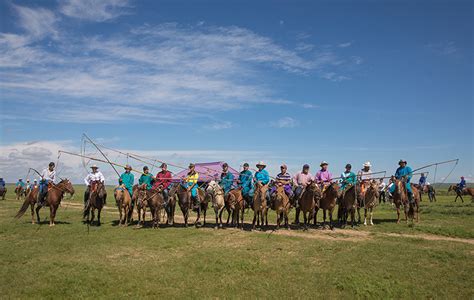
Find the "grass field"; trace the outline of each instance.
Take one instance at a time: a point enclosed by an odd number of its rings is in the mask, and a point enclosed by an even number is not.
[[[413,226],[395,223],[396,213],[389,204],[378,205],[374,215],[375,226],[331,230],[312,229],[306,232],[297,229],[259,232],[231,229],[214,230],[211,226],[203,228],[163,227],[158,229],[115,226],[118,215],[109,190],[108,206],[103,215],[103,227],[89,227],[81,223],[81,207],[83,187],[77,185],[75,199],[65,199],[57,214],[57,225],[51,229],[47,224],[31,225],[29,211],[20,221],[12,218],[21,205],[14,197],[11,185],[6,200],[0,202],[0,298],[154,298],[159,297],[182,298],[400,298],[451,298],[472,299],[474,294],[474,205],[469,198],[463,203],[453,203],[454,196],[439,196],[437,203],[422,202],[421,222]],[[208,222],[213,223],[215,214],[209,211]],[[275,214],[269,214],[269,221],[275,223]],[[42,209],[43,220],[50,213]],[[177,211],[177,222],[181,222],[181,213]],[[250,212],[245,218],[250,222]]]

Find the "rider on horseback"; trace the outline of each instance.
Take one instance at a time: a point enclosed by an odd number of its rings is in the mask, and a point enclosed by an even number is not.
[[[327,186],[331,183],[332,179],[332,175],[328,170],[328,164],[326,161],[322,161],[320,165],[321,169],[316,173],[315,180],[321,187],[323,193],[325,191]]]
[[[132,168],[131,166],[127,164],[125,167],[125,172],[120,175],[119,181],[119,185],[124,184],[130,195],[131,198],[133,195],[134,176],[131,172]],[[134,203],[132,200],[132,210],[134,206]]]
[[[253,176],[252,172],[249,170],[249,166],[248,162],[243,164],[243,169],[240,173],[239,175],[238,184],[242,189],[242,195],[247,203],[251,206],[252,206],[253,190],[252,178]]]
[[[46,198],[48,191],[48,186],[49,182],[54,183],[56,175],[56,171],[54,170],[55,166],[55,162],[50,162],[48,166],[48,168],[44,169],[40,175],[41,177],[39,187],[38,205],[40,206],[44,206],[44,202]]]
[[[459,194],[462,194],[462,190],[466,187],[466,181],[464,177],[465,176],[461,176],[461,180],[459,184],[457,184],[457,190]]]
[[[189,167],[189,171],[187,175],[184,180],[187,191],[191,193],[191,199],[195,209],[199,209],[200,205],[200,200],[198,195],[197,184],[198,183],[199,175],[195,170],[195,164],[190,162]]]
[[[266,165],[264,162],[260,161],[260,162],[256,164],[256,166],[258,170],[255,174],[254,180],[255,182],[259,182],[263,185],[267,185],[270,181],[270,177],[268,172],[266,169],[265,171]],[[267,202],[267,206],[270,206],[270,196],[268,191],[266,196]]]
[[[170,186],[172,177],[171,172],[167,170],[167,165],[166,163],[162,163],[160,167],[163,170],[156,174],[154,183],[152,189],[156,189],[161,188],[163,195],[165,208],[168,204],[169,195],[169,191],[168,187]]]
[[[408,199],[410,203],[414,203],[414,199],[412,190],[410,182],[413,173],[411,168],[407,165],[407,161],[403,160],[399,160],[399,166],[396,171],[395,176],[396,180],[400,180],[404,179],[407,192]],[[392,185],[390,189],[390,193],[393,194],[395,190],[395,185],[396,184]]]
[[[85,209],[89,200],[90,191],[91,183],[94,182],[98,181],[103,183],[105,182],[105,178],[102,173],[98,171],[98,167],[97,165],[93,165],[90,167],[92,171],[85,177],[84,181],[87,187],[84,194],[84,207]],[[104,200],[104,205],[105,203],[105,198]]]
[[[228,170],[228,164],[226,163],[225,162],[222,166],[221,180],[219,184],[222,188],[226,196],[228,193],[232,188],[234,179],[234,175],[230,172]]]
[[[352,166],[350,165],[352,164],[346,164],[345,169],[345,170],[341,175],[341,179],[340,183],[342,195],[341,198],[343,198],[345,191],[349,188],[355,184],[356,180],[356,174],[351,171]]]
[[[302,169],[302,171],[296,174],[293,178],[293,182],[296,187],[294,193],[297,200],[296,199],[295,204],[296,206],[300,205],[298,200],[302,195],[306,187],[312,180],[312,176],[309,172],[310,166],[307,164],[305,164]]]
[[[287,165],[283,163],[280,167],[281,171],[276,177],[276,184],[271,188],[270,193],[273,196],[276,191],[277,185],[283,185],[284,189],[286,195],[290,198],[293,196],[293,192],[291,184],[291,179],[292,179],[291,175],[287,172]]]
[[[154,178],[149,172],[149,170],[148,166],[144,166],[143,169],[143,173],[140,177],[138,183],[141,187],[141,185],[146,185],[146,189],[148,190],[152,189]]]
[[[25,184],[22,179],[23,178],[19,178],[17,184],[16,182],[16,186],[17,188],[22,187],[20,188],[25,189]]]

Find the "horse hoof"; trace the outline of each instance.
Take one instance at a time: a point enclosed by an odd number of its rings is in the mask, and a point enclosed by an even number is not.
[[[216,230],[220,227],[217,226],[215,226],[214,229]]]

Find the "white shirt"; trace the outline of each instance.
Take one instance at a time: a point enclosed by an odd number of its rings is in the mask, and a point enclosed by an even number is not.
[[[41,176],[42,178],[49,181],[54,182],[56,174],[56,170],[50,171],[49,168],[47,168],[42,171]]]
[[[372,178],[372,174],[371,170],[370,170],[366,172],[362,170],[360,170],[358,174],[359,179],[362,180],[370,180]]]
[[[381,192],[385,191],[386,187],[386,183],[385,182],[381,182],[379,186],[379,191]]]
[[[98,172],[92,173],[92,172],[87,175],[84,180],[85,183],[88,187],[92,181],[99,181],[103,183],[105,181],[105,177],[103,175],[100,171],[96,171]]]

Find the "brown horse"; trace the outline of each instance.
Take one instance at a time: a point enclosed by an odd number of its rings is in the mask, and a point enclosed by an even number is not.
[[[165,210],[167,217],[167,222],[165,222],[169,225],[174,225],[174,218],[176,206],[176,197],[174,196],[176,191],[176,190],[173,185],[171,187],[168,194],[168,201],[166,205],[165,206]]]
[[[393,193],[392,192],[393,202],[396,206],[397,212],[397,224],[400,223],[400,206],[403,205],[404,207],[405,220],[407,224],[409,217],[413,221],[416,214],[416,221],[419,222],[419,205],[420,199],[418,190],[413,185],[411,186],[413,194],[414,204],[408,202],[408,194],[405,181],[396,179],[394,183],[395,189]]]
[[[460,190],[457,185],[450,185],[448,189],[447,195],[448,194],[452,191],[454,191],[456,192],[456,196],[454,202],[456,202],[458,198],[460,198],[463,204],[464,201],[462,196],[463,194],[467,194],[465,190],[469,189],[467,188],[463,188],[465,189]],[[474,192],[474,191],[471,191],[471,196],[473,196]],[[474,189],[470,189],[468,190],[472,190]]]
[[[44,201],[45,205],[50,207],[50,219],[49,226],[55,226],[55,219],[56,213],[61,201],[63,198],[65,193],[69,193],[71,196],[75,192],[71,182],[67,179],[63,179],[57,184],[50,182],[48,185],[48,191]],[[37,206],[36,208],[37,222],[40,223],[39,210],[44,206]]]
[[[141,227],[144,224],[145,220],[147,204],[146,189],[146,184],[141,185],[135,184],[133,188],[132,202],[136,208],[138,217],[138,220],[137,227]]]
[[[2,200],[5,200],[5,197],[7,192],[7,188],[3,186],[0,186],[0,198],[1,196]]]
[[[299,200],[299,210],[303,213],[304,223],[304,230],[307,230],[311,219],[313,219],[321,199],[321,191],[318,184],[311,182],[305,189],[301,196]]]
[[[350,184],[346,188],[343,194],[340,199],[341,216],[341,220],[342,226],[346,226],[349,215],[350,213],[351,219],[351,226],[353,229],[355,220],[355,214],[357,206],[357,199],[355,190],[355,185]]]
[[[413,197],[414,203],[410,203],[409,206],[408,213],[408,217],[411,218],[412,222],[416,219],[416,222],[419,222],[419,209],[421,198],[420,193],[416,187],[412,184],[411,186],[413,194]]]
[[[277,218],[277,224],[276,229],[280,228],[281,221],[284,220],[286,228],[290,230],[288,219],[288,215],[290,207],[289,197],[285,194],[284,186],[280,184],[279,183],[276,187],[274,198],[274,208],[276,212]]]
[[[268,188],[268,185],[264,185],[260,182],[255,183],[255,190],[253,200],[253,204],[254,216],[252,225],[252,229],[255,230],[255,225],[260,226],[261,229],[264,225],[268,227],[268,222],[267,215],[268,211],[266,197],[267,192]],[[261,220],[261,225],[259,224]]]
[[[436,202],[436,193],[434,187],[431,185],[424,185],[422,189],[419,184],[412,184],[412,186],[416,187],[419,192],[420,202],[422,201],[422,194],[425,193],[427,194],[430,202]]]
[[[107,194],[104,183],[100,181],[91,181],[90,187],[89,198],[84,209],[83,217],[86,218],[86,222],[92,224],[95,218],[95,211],[97,208],[97,226],[101,226],[100,216],[107,197]],[[90,221],[89,219],[90,216]]]
[[[125,225],[126,226],[130,223],[132,207],[132,200],[129,192],[126,188],[124,184],[121,185],[115,188],[114,192],[114,196],[119,212],[119,226]]]
[[[140,205],[144,206],[146,205],[149,209],[151,214],[152,220],[152,228],[158,228],[160,223],[160,212],[164,207],[164,200],[161,188],[150,190],[146,189],[146,185],[138,186],[137,193],[138,197],[137,204],[140,203]],[[145,210],[143,210],[143,215],[142,224],[144,223],[145,217]]]
[[[379,187],[376,181],[372,180],[368,185],[364,195],[364,225],[367,225],[367,212],[369,212],[370,216],[370,225],[374,225],[373,222],[373,210],[377,204],[377,201],[379,197]]]
[[[244,197],[240,188],[229,191],[225,198],[225,206],[229,214],[227,224],[229,220],[229,216],[230,216],[232,212],[232,220],[231,224],[236,227],[243,229],[244,221],[244,211],[246,206]]]
[[[22,197],[26,196],[26,189],[20,185],[19,185],[15,187],[15,192],[17,200],[21,200]]]
[[[30,192],[25,199],[23,204],[22,206],[16,215],[15,218],[19,218],[24,215],[29,206],[31,209],[31,220],[32,224],[35,224],[35,213],[34,209],[37,202],[39,190],[39,186],[35,186]]]
[[[316,210],[314,217],[314,223],[316,224],[317,213],[319,209],[323,209],[323,229],[325,228],[326,222],[326,218],[327,212],[329,213],[330,223],[330,229],[333,229],[333,212],[336,205],[336,201],[339,196],[339,186],[337,182],[331,182],[326,188],[323,192],[322,195],[319,206]]]
[[[186,228],[188,226],[189,212],[193,209],[193,205],[191,197],[191,192],[186,189],[181,183],[176,183],[172,188],[170,192],[170,197],[176,197],[181,210],[182,211],[185,224]],[[197,209],[197,218],[194,224],[196,227],[200,223],[201,211],[205,212],[204,213],[204,224],[205,226],[205,221],[208,204],[207,200],[205,196],[205,192],[199,188],[197,190],[200,204]]]

